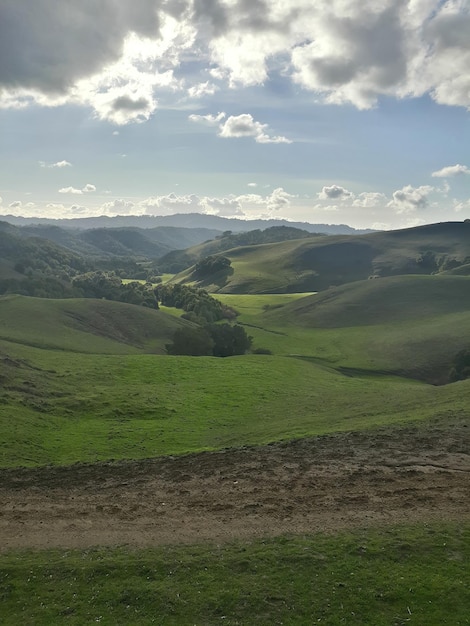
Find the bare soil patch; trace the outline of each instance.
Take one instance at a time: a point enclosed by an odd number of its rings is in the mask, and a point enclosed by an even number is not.
[[[0,549],[27,548],[82,548],[100,545],[118,545],[147,546],[160,544],[257,538],[288,533],[332,532],[346,528],[457,519],[470,520],[470,427],[460,422],[332,435],[277,444],[140,461],[79,464],[71,466],[0,470]]]

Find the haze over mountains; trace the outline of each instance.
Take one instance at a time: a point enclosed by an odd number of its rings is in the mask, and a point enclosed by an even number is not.
[[[337,225],[325,224],[313,224],[305,222],[291,222],[284,219],[252,220],[246,220],[194,213],[189,214],[179,214],[164,216],[139,215],[133,216],[116,216],[112,217],[106,216],[66,219],[51,219],[43,217],[31,218],[9,215],[2,216],[2,220],[20,226],[35,224],[45,224],[59,226],[63,228],[78,228],[76,229],[133,227],[140,228],[153,228],[163,226],[169,226],[187,228],[203,228],[223,231],[230,230],[234,232],[240,232],[257,229],[264,229],[274,226],[286,226],[298,228],[313,232],[329,234],[358,234],[373,231],[369,229],[359,230],[344,224]]]

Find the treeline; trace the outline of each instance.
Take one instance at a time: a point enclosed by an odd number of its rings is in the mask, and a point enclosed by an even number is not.
[[[236,317],[237,313],[231,308],[223,304],[218,300],[212,297],[208,292],[203,289],[182,285],[177,284],[173,285],[159,285],[155,288],[159,302],[164,306],[173,307],[184,310],[185,314],[181,317],[202,325],[215,322],[223,319],[232,320]]]

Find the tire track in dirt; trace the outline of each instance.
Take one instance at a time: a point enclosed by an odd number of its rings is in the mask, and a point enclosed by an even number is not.
[[[78,464],[72,466],[0,470],[0,549],[61,547],[65,548],[128,544],[134,546],[205,541],[222,542],[239,538],[248,539],[291,533],[332,532],[346,528],[457,519],[470,521],[470,430],[464,423],[436,424],[430,426],[338,434],[269,445],[139,461]]]

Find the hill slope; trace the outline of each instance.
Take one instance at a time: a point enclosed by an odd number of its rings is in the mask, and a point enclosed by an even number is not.
[[[11,342],[47,349],[67,350],[75,352],[113,354],[120,354],[142,352],[165,353],[164,345],[170,341],[175,330],[186,322],[158,310],[117,302],[88,299],[47,299],[13,295],[0,297],[0,339]]]
[[[430,274],[451,270],[467,263],[470,258],[470,222],[450,222],[395,231],[349,236],[327,236],[254,246],[239,247],[223,253],[231,260],[233,271],[221,286],[214,285],[210,289],[224,293],[270,293],[308,291],[319,291],[332,286],[365,279],[371,276],[389,276],[405,274]],[[180,282],[196,282],[190,270],[174,279]],[[210,281],[205,281],[210,288]]]
[[[428,276],[408,275],[410,276],[397,276],[356,282],[332,288],[315,295],[306,297],[288,304],[280,310],[267,314],[267,318],[271,317],[278,320],[293,321],[298,324],[326,328],[360,326],[394,323],[456,313],[470,311],[470,277],[446,275]]]

